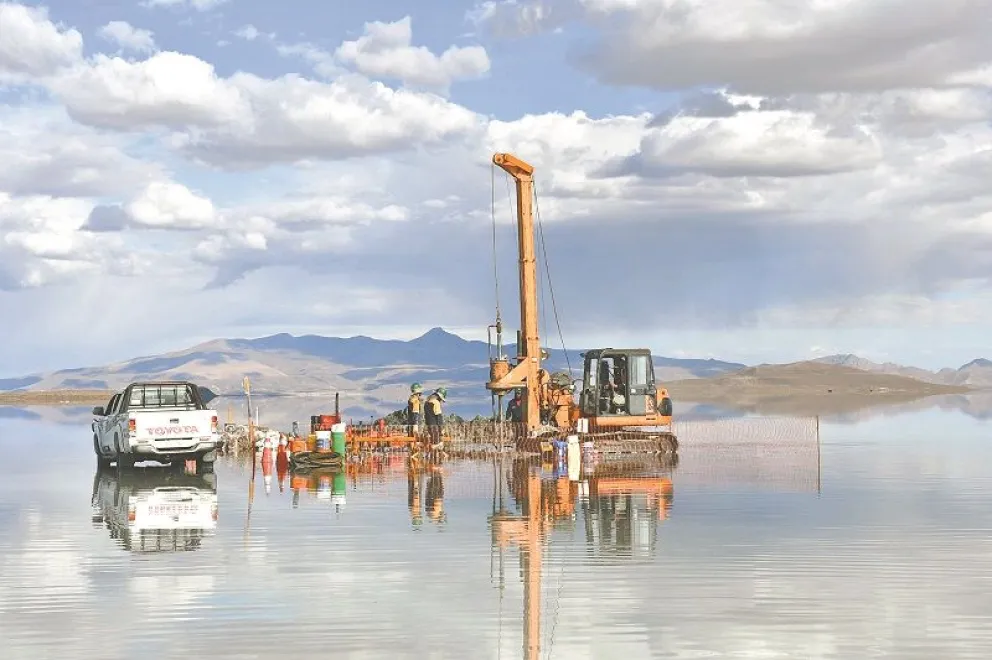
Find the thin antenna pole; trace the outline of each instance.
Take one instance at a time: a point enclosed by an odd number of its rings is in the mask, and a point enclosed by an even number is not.
[[[816,417],[816,432],[817,454],[817,489],[818,497],[821,493],[821,453],[820,430],[820,419],[818,414]]]

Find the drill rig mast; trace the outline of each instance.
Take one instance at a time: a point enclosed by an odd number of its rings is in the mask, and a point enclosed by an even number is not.
[[[538,331],[537,280],[533,215],[533,167],[527,163],[510,154],[496,153],[491,161],[510,175],[515,181],[517,204],[519,267],[519,292],[521,329],[518,333],[517,348],[517,364],[511,368],[508,361],[501,355],[491,360],[490,381],[487,386],[492,392],[502,395],[516,389],[523,389],[522,406],[523,419],[529,432],[540,427],[539,381],[541,372],[542,353]],[[497,333],[501,335],[501,322],[497,321]]]

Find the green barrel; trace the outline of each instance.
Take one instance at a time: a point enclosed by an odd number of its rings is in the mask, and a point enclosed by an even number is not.
[[[346,425],[343,423],[338,423],[333,425],[331,430],[332,434],[332,447],[334,452],[342,456],[345,456],[346,450]]]
[[[343,469],[342,470],[334,474],[333,478],[332,495],[346,495],[346,475]]]

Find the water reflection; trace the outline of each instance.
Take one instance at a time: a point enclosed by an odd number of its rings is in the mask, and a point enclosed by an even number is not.
[[[425,514],[430,522],[438,525],[446,523],[447,519],[444,509],[444,471],[440,462],[426,462],[415,460],[407,460],[408,506],[411,522],[414,528],[419,528],[423,523],[423,518]]]
[[[163,552],[137,557],[143,544],[114,504],[148,491],[148,482],[195,478],[149,469],[94,476],[91,449],[84,443],[58,441],[65,429],[7,420],[0,423],[0,445],[16,468],[0,485],[0,630],[8,658],[126,658],[152,647],[161,658],[254,658],[272,648],[285,657],[441,658],[782,657],[837,659],[875,655],[904,658],[989,657],[992,641],[989,613],[989,515],[988,428],[960,416],[915,415],[896,426],[884,419],[854,428],[826,424],[821,458],[816,436],[801,425],[770,422],[756,433],[729,422],[689,427],[678,467],[651,460],[590,460],[577,470],[558,461],[461,460],[417,464],[401,454],[355,455],[339,470],[294,471],[272,451],[267,466],[227,455],[215,466],[226,520],[195,552]],[[92,530],[87,517],[93,482],[100,526]],[[184,550],[183,543],[146,543],[145,549]],[[114,635],[106,635],[106,612],[118,612]]]
[[[155,467],[120,470],[115,467],[105,467],[97,470],[94,476],[91,500],[92,520],[95,527],[104,526],[113,540],[126,550],[134,552],[154,552],[187,551],[198,549],[202,540],[216,529],[218,517],[217,478],[215,473],[197,474],[171,467]]]
[[[677,464],[677,457],[605,460],[586,458],[580,467],[523,459],[513,460],[508,470],[501,461],[498,465],[492,512],[489,518],[493,548],[500,554],[500,589],[505,587],[503,570],[505,552],[511,545],[518,548],[524,584],[523,613],[523,657],[529,660],[539,658],[541,650],[541,606],[543,557],[551,531],[574,532],[577,513],[583,518],[587,548],[591,555],[618,558],[636,557],[650,559],[655,555],[658,523],[669,518],[673,499],[672,471]],[[508,503],[503,491],[504,480],[515,505],[516,512],[507,509]]]

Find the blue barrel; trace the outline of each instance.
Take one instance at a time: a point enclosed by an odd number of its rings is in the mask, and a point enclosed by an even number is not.
[[[316,431],[316,451],[327,451],[330,449],[331,437],[331,433],[328,431]]]

